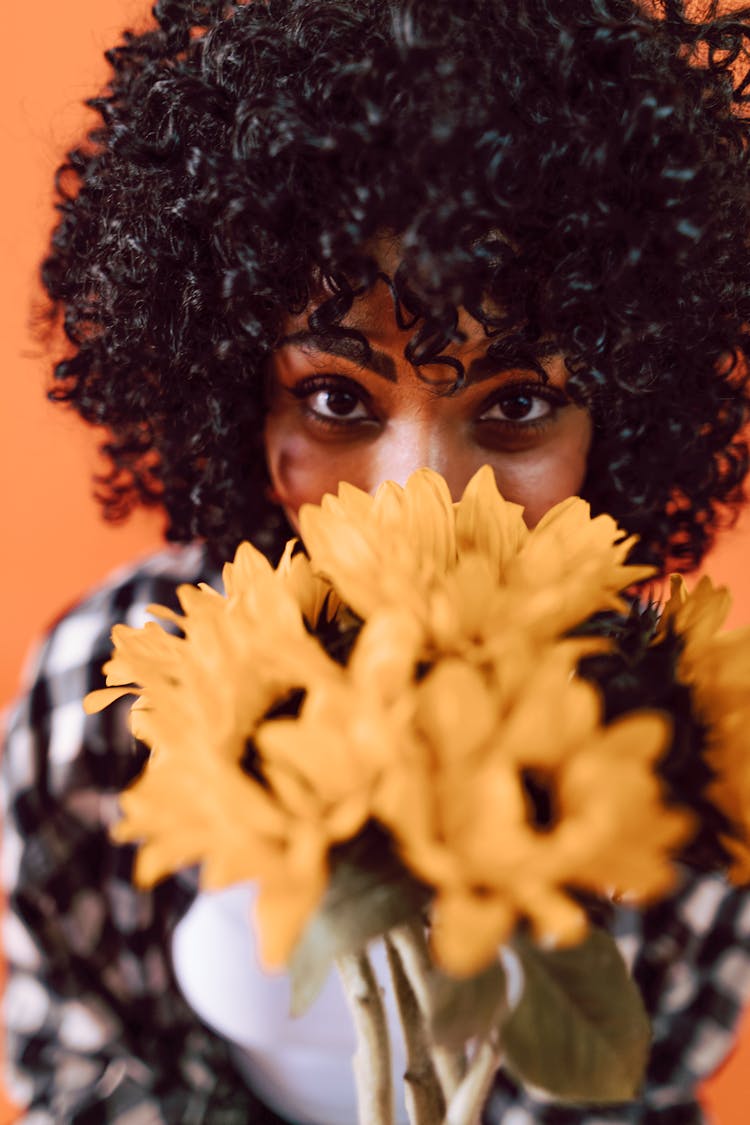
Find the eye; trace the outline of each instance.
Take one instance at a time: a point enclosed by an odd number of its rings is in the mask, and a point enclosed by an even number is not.
[[[359,396],[351,389],[330,387],[316,390],[306,396],[304,401],[308,410],[317,417],[329,421],[356,421],[369,419],[371,415]]]
[[[507,389],[484,409],[477,419],[481,422],[498,422],[512,425],[539,424],[550,418],[565,401],[562,395],[553,395],[553,388],[545,388],[545,393],[540,393],[535,389],[527,388]]]
[[[334,429],[375,421],[367,392],[355,382],[342,376],[325,375],[303,378],[290,391],[293,396],[300,401],[304,415],[315,424]]]

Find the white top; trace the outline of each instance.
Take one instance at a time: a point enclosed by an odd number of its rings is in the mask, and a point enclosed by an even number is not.
[[[251,916],[256,891],[253,884],[240,884],[218,892],[200,893],[175,929],[172,946],[173,965],[182,992],[200,1018],[233,1045],[236,1063],[248,1082],[268,1106],[295,1125],[354,1125],[357,1118],[352,1058],[356,1045],[351,1015],[336,971],[332,972],[317,1000],[301,1018],[290,1017],[290,984],[286,974],[269,974],[260,967]],[[397,1125],[408,1125],[400,1081],[405,1069],[405,1053],[382,942],[376,942],[369,949],[374,970],[384,993],[392,1050]]]

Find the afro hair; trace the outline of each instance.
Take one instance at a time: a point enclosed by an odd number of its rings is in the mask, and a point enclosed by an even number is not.
[[[414,327],[408,354],[415,366],[434,359],[455,333],[456,309],[463,305],[483,323],[491,349],[513,328],[530,346],[553,338],[568,363],[570,395],[593,413],[594,437],[583,494],[641,537],[641,557],[686,568],[696,565],[739,500],[745,471],[746,361],[750,320],[750,188],[743,66],[750,9],[692,19],[678,0],[655,0],[648,10],[626,0],[310,0],[158,0],[153,25],[108,51],[112,81],[91,103],[101,120],[58,171],[59,217],[42,279],[69,341],[50,394],[108,432],[109,471],[98,482],[107,514],[118,517],[138,502],[165,506],[170,540],[204,539],[220,559],[249,537],[273,554],[289,529],[268,496],[263,444],[265,373],[286,314],[304,310],[323,282],[327,296],[316,321],[336,326],[377,273],[364,247],[383,231],[398,237],[402,261],[393,283],[396,305]]]

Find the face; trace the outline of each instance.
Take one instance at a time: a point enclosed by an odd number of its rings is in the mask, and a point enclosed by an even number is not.
[[[473,475],[484,463],[492,466],[502,496],[524,506],[526,522],[532,527],[550,507],[581,490],[591,436],[590,415],[565,397],[566,370],[559,352],[540,361],[541,371],[513,359],[493,360],[486,355],[489,342],[480,324],[462,310],[458,326],[466,335],[466,342],[446,348],[445,354],[459,358],[468,374],[467,387],[447,396],[426,379],[444,380],[454,373],[442,364],[414,369],[403,355],[413,331],[401,331],[396,323],[392,298],[385,282],[380,282],[356,302],[341,325],[364,333],[373,351],[366,364],[344,341],[308,331],[309,310],[286,321],[282,343],[272,358],[265,446],[273,492],[295,530],[300,506],[306,502],[318,503],[325,492],[334,492],[343,480],[371,493],[386,479],[403,484],[412,472],[426,466],[443,474],[455,500]]]

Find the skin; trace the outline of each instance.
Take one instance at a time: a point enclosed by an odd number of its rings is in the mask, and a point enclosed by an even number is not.
[[[283,508],[292,526],[298,531],[297,513],[304,502],[317,503],[343,480],[371,493],[387,478],[403,485],[412,472],[425,466],[443,473],[454,499],[458,499],[472,475],[486,462],[492,466],[500,492],[508,499],[524,505],[526,522],[532,527],[556,503],[580,492],[592,433],[589,413],[565,399],[566,370],[559,352],[540,361],[543,372],[515,362],[491,362],[485,357],[489,342],[480,324],[460,309],[459,328],[467,335],[465,342],[447,347],[444,354],[459,357],[469,374],[468,386],[449,396],[426,380],[444,380],[452,373],[440,364],[414,369],[403,353],[413,331],[399,330],[390,293],[384,281],[379,283],[356,301],[342,324],[364,333],[374,353],[366,366],[360,354],[342,355],[336,341],[309,333],[308,318],[311,308],[285,322],[282,340],[270,364],[265,449],[274,498]]]

